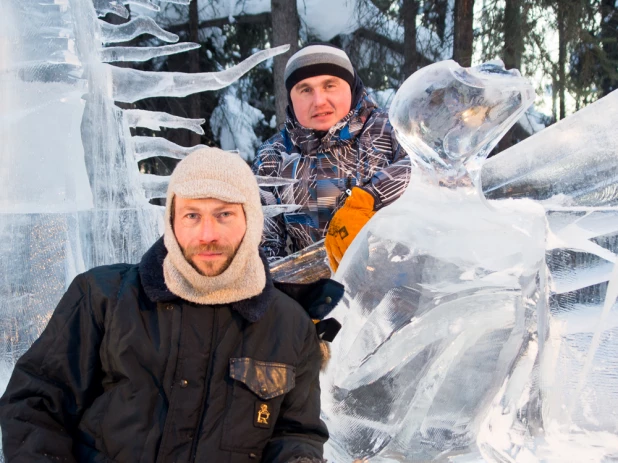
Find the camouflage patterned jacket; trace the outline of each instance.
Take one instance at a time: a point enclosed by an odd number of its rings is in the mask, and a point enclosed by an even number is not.
[[[301,207],[297,211],[266,218],[262,246],[265,253],[271,259],[288,255],[286,247],[289,236],[291,244],[289,252],[296,252],[324,238],[333,214],[344,204],[348,191],[354,186],[360,186],[373,195],[376,200],[376,210],[391,203],[403,193],[410,179],[410,163],[409,158],[396,139],[386,111],[378,108],[375,102],[364,92],[354,110],[324,134],[301,126],[289,112],[283,129],[260,146],[253,167],[255,175],[278,177],[298,180],[294,185],[262,189],[262,200],[264,205],[295,204]]]

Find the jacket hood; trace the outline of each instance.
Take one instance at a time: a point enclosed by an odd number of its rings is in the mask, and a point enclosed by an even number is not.
[[[276,288],[295,300],[302,306],[312,319],[322,320],[325,316],[329,314],[343,296],[345,288],[339,283],[329,279],[322,279],[314,283],[306,284],[284,283],[273,281],[269,269],[267,259],[260,249],[260,256],[265,269],[266,277],[266,284],[263,291],[259,294],[250,298],[228,304],[231,308],[237,312],[246,320],[252,323],[261,319],[265,313]],[[138,267],[142,285],[147,296],[152,302],[171,302],[180,298],[169,290],[164,279],[163,264],[168,252],[161,237],[144,255]]]

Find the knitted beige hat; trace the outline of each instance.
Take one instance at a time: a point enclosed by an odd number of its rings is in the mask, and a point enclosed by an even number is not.
[[[266,281],[265,269],[259,254],[259,248],[263,227],[263,216],[258,185],[252,171],[239,155],[216,148],[208,147],[191,153],[177,165],[171,176],[168,188],[165,215],[165,229],[164,242],[168,252],[163,264],[165,282],[170,291],[183,299],[200,304],[222,304],[235,302],[258,295],[263,291]],[[171,221],[173,200],[175,196],[192,199],[207,198],[215,198],[226,202],[242,204],[246,219],[246,230],[245,235],[230,266],[218,276],[203,276],[186,260],[174,234]]]

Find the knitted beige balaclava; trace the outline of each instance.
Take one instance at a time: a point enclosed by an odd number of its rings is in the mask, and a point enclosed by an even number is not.
[[[235,302],[258,295],[263,291],[266,281],[265,269],[258,251],[263,229],[263,216],[258,186],[255,178],[249,167],[239,155],[216,148],[205,148],[194,152],[181,161],[176,167],[171,176],[167,193],[164,242],[168,252],[163,264],[165,282],[170,291],[183,299],[200,304],[223,304]],[[172,225],[172,204],[175,196],[192,199],[213,198],[232,203],[239,203],[243,205],[246,221],[246,230],[245,235],[230,266],[220,275],[211,277],[200,275],[185,258],[175,236]]]

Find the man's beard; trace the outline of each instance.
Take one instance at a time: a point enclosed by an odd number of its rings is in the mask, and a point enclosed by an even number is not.
[[[183,250],[183,254],[185,258],[197,272],[204,276],[213,277],[222,274],[231,264],[236,254],[238,248],[235,248],[230,245],[207,244],[205,245],[190,246]],[[224,260],[219,259],[216,261],[199,261],[200,267],[193,261],[194,256],[203,252],[212,252],[221,253]]]

